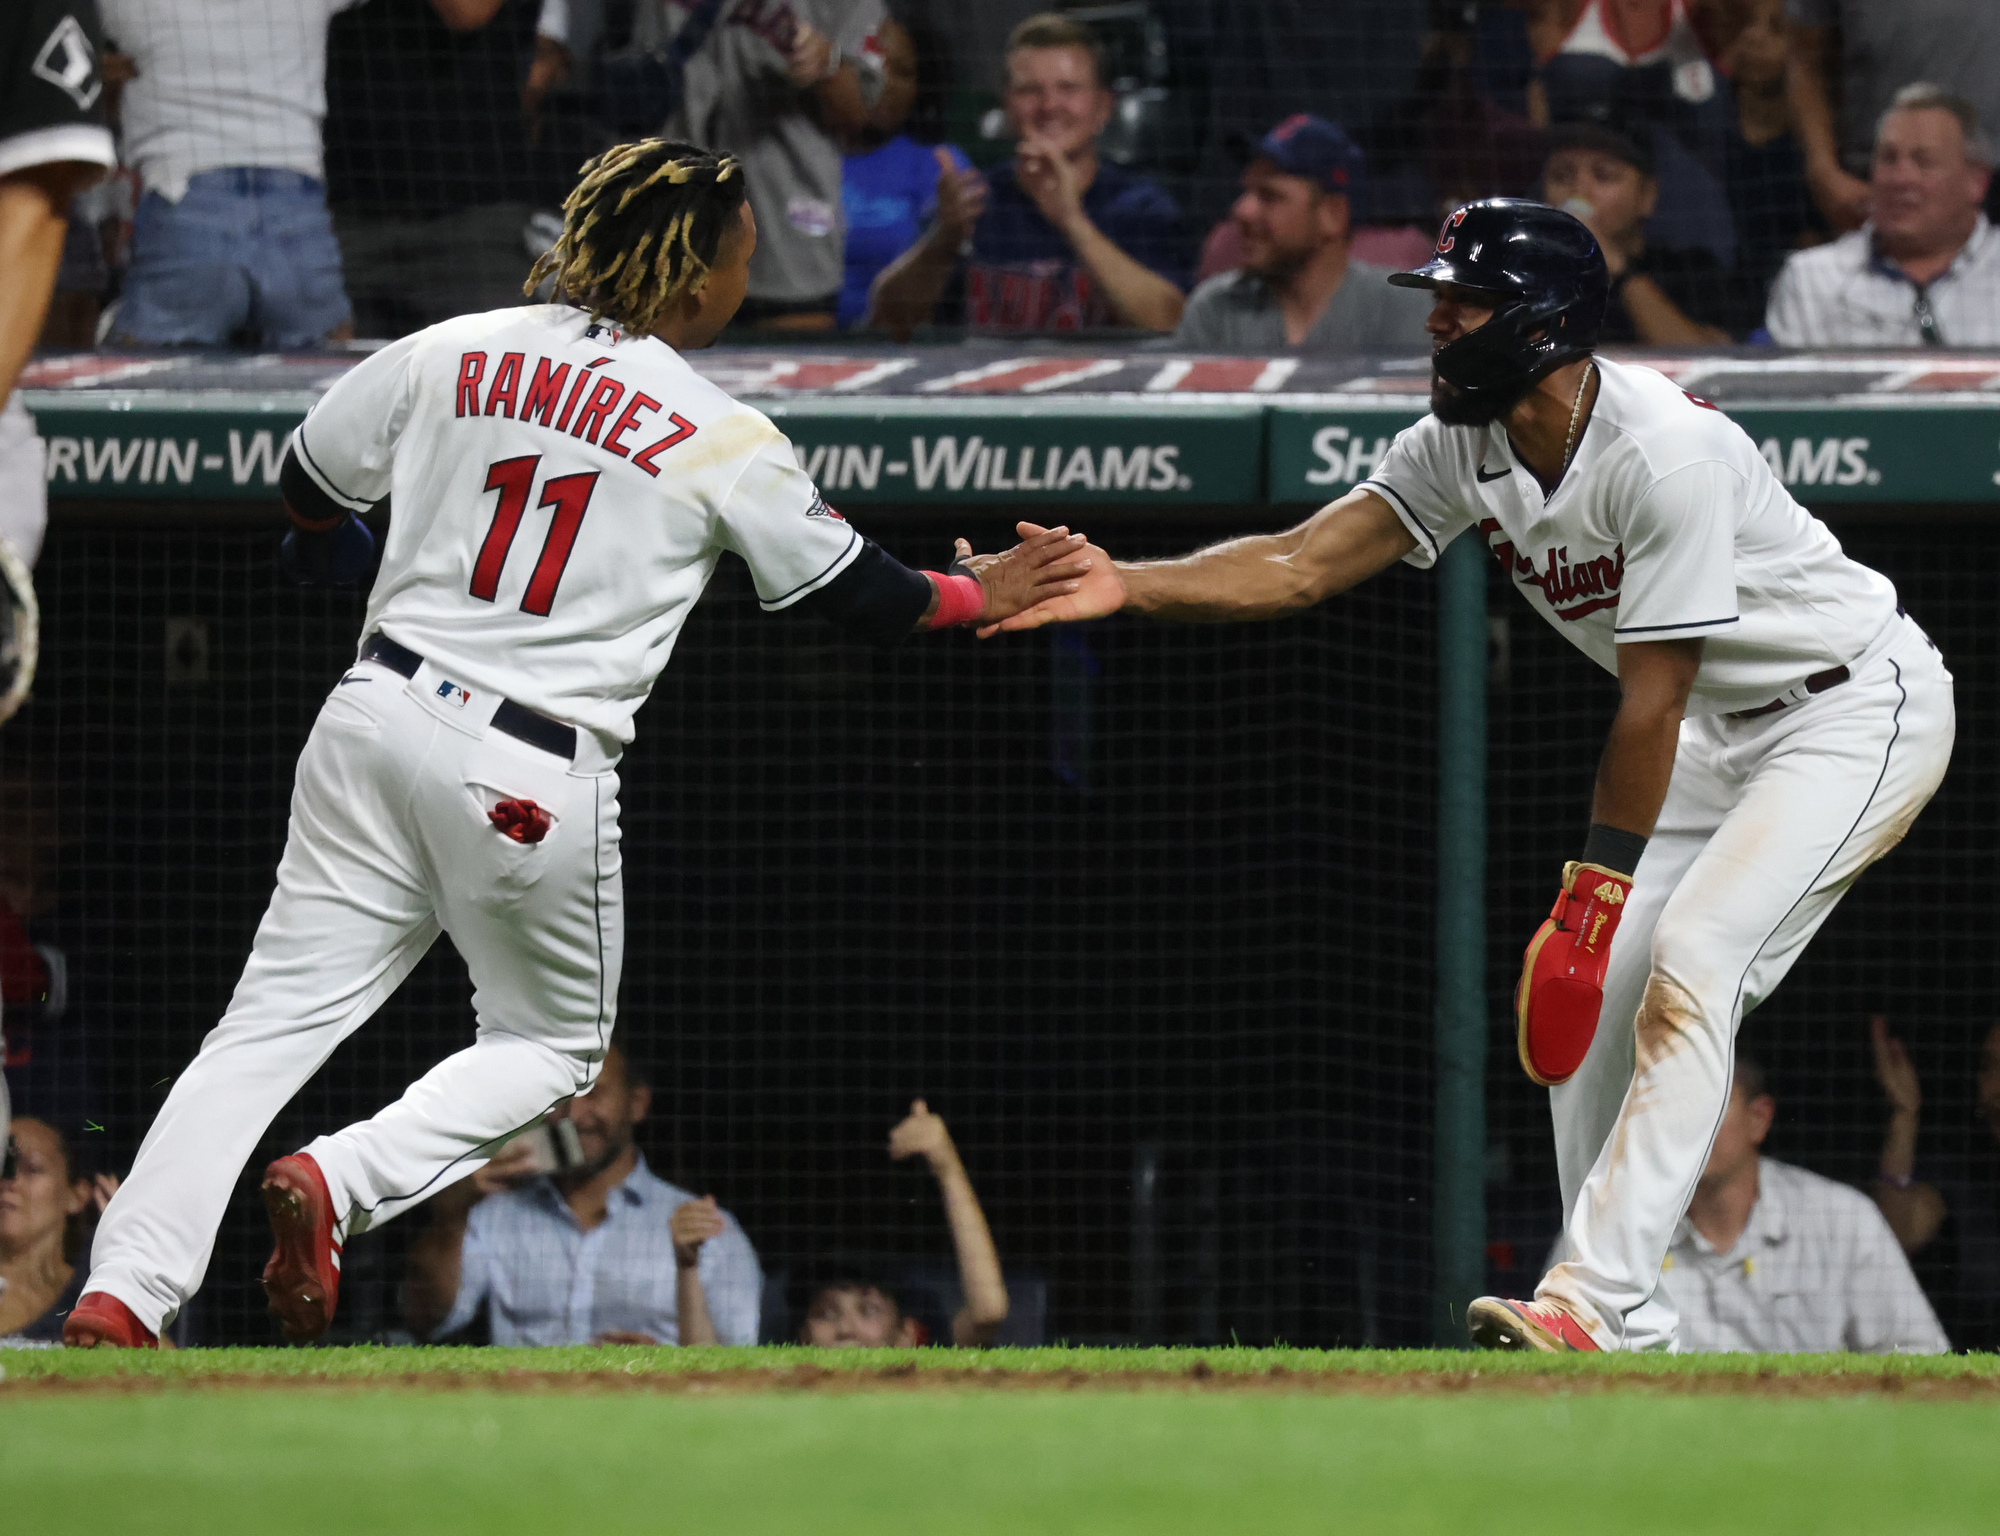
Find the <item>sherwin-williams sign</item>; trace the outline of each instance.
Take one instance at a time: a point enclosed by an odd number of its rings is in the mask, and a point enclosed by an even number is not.
[[[956,402],[789,402],[768,407],[774,420],[791,438],[802,464],[836,505],[878,503],[1100,503],[1263,504],[1264,411],[1259,404],[1104,408],[1097,401],[1068,401],[955,410]],[[49,491],[56,498],[179,499],[270,499],[274,494],[287,437],[312,401],[308,398],[151,396],[135,392],[128,396],[31,396],[29,402],[48,447]]]
[[[2000,502],[2000,398],[1991,406],[1899,404],[1891,406],[1734,404],[1724,408],[1748,433],[1791,493],[1808,506],[1851,502],[1926,504]],[[1270,408],[1268,487],[1272,502],[1298,504],[1332,500],[1368,476],[1396,434],[1418,419],[1422,408],[1413,402],[1394,406],[1273,404]]]
[[[1053,400],[1032,405],[953,409],[929,402],[842,409],[800,402],[770,408],[773,421],[791,437],[802,464],[830,498],[851,503],[1262,504],[1264,412],[1259,404],[1166,406],[1150,411],[1121,403]]]

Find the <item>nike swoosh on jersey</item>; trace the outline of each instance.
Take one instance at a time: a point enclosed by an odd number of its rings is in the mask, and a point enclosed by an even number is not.
[[[1492,481],[1510,476],[1513,472],[1510,467],[1497,472],[1488,472],[1482,462],[1476,470],[1476,478],[1481,483],[1488,483]]]

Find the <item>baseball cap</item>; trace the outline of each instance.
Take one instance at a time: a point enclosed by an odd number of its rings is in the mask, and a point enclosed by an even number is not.
[[[1366,190],[1365,156],[1340,126],[1317,115],[1299,112],[1283,120],[1254,142],[1243,136],[1236,145],[1245,159],[1266,159],[1284,173],[1309,179],[1328,191],[1347,196],[1353,216],[1359,218]]]
[[[1614,102],[1599,101],[1582,104],[1574,114],[1557,121],[1550,126],[1546,143],[1547,150],[1578,149],[1601,151],[1632,166],[1645,176],[1655,175],[1655,159],[1652,148],[1650,126],[1642,119],[1620,110]]]

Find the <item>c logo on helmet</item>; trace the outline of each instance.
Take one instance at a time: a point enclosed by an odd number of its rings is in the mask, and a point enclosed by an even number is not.
[[[1453,212],[1447,219],[1441,230],[1436,249],[1440,255],[1449,253],[1455,247],[1455,238],[1450,232],[1462,223],[1466,215],[1466,210],[1462,208]]]

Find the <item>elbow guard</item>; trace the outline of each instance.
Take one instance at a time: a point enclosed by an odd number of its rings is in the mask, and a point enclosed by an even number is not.
[[[902,565],[871,540],[864,540],[860,553],[831,583],[797,602],[796,610],[815,614],[861,640],[886,648],[896,644],[913,631],[930,606],[934,589],[926,575]]]

